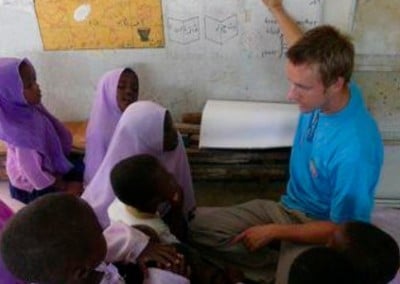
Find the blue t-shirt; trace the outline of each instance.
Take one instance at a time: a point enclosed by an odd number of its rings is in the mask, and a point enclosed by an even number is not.
[[[282,204],[288,208],[298,210],[313,218],[321,220],[330,220],[337,223],[353,220],[369,221],[374,202],[375,189],[378,182],[383,161],[383,143],[377,125],[365,106],[362,97],[361,91],[354,83],[350,83],[350,100],[346,107],[337,113],[325,114],[318,110],[300,115],[299,121],[291,153],[290,168],[290,176],[286,193],[281,199]]]

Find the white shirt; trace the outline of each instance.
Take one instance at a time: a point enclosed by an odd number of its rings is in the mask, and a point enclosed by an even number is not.
[[[108,215],[112,223],[113,222],[121,222],[131,226],[138,225],[145,225],[155,230],[161,241],[161,243],[168,244],[179,243],[179,240],[171,233],[169,228],[161,218],[158,214],[151,215],[147,213],[145,218],[142,213],[135,208],[131,207],[132,211],[128,211],[126,205],[117,199],[115,199],[111,204],[108,209]]]

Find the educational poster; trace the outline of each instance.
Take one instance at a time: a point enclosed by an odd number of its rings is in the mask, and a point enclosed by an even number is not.
[[[125,0],[89,0],[85,1],[69,0],[35,0],[35,8],[44,48],[50,50],[89,49],[126,48],[147,48],[164,47],[164,42],[162,11],[161,0],[137,0],[133,1]]]

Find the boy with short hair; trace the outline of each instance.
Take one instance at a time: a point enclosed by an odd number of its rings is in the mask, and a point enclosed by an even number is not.
[[[1,237],[0,251],[7,268],[16,276],[24,281],[37,283],[94,284],[120,284],[125,283],[114,266],[104,262],[107,251],[107,246],[103,231],[92,208],[83,200],[68,194],[60,193],[54,193],[39,198],[17,212],[5,227]],[[171,272],[154,268],[149,271],[149,276],[144,283],[175,283],[188,284],[187,279]],[[142,283],[134,281],[126,283]]]
[[[176,181],[173,175],[169,173],[155,157],[147,154],[140,154],[122,160],[115,165],[111,171],[110,178],[111,183],[114,193],[117,198],[110,206],[108,210],[110,220],[113,222],[119,221],[139,229],[148,234],[156,241],[158,238],[161,243],[172,244],[184,255],[185,259],[190,266],[191,274],[191,283],[196,284],[225,284],[241,282],[245,281],[244,277],[239,270],[232,268],[225,271],[203,260],[198,253],[198,252],[178,240],[171,232],[168,225],[163,221],[158,213],[158,209],[163,202],[168,202],[172,207],[169,212],[177,212],[178,219],[169,221],[182,224],[181,219],[182,214],[178,214],[182,211],[182,190]],[[120,270],[126,271],[129,277],[129,269],[123,266],[119,266]]]
[[[351,221],[343,224],[335,231],[328,245],[342,254],[345,258],[353,267],[355,273],[362,283],[367,284],[385,284],[391,281],[396,275],[400,266],[400,255],[399,248],[394,238],[384,231],[372,224],[359,221]]]
[[[307,250],[297,256],[291,266],[289,273],[288,284],[322,284],[320,283],[329,284],[362,284],[355,281],[354,272],[350,264],[342,254],[330,248],[324,247],[315,247]]]
[[[182,203],[182,190],[170,173],[165,170],[156,158],[150,155],[143,154],[127,158],[121,161],[114,166],[111,172],[110,177],[111,184],[116,198],[109,208],[108,213],[111,221],[119,221],[131,226],[144,225],[150,227],[156,232],[162,243],[170,244],[180,242],[170,231],[170,228],[161,218],[158,212],[159,205],[165,202],[169,202],[172,206],[171,210],[176,212],[181,221]],[[184,228],[173,228],[178,231],[182,231]]]

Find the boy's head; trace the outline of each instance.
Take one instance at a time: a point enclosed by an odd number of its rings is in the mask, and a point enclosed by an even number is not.
[[[176,194],[179,190],[179,186],[176,181],[173,175],[168,172],[155,157],[148,154],[140,154],[122,160],[113,167],[110,177],[112,188],[117,198],[126,205],[134,207],[143,212],[151,213],[155,213],[160,203],[167,201],[173,202]]]
[[[322,283],[329,284],[353,284],[360,283],[355,281],[353,272],[351,266],[339,252],[326,247],[316,247],[305,251],[298,256],[296,258],[291,266],[289,273],[289,277],[288,284],[318,284]]]
[[[117,89],[117,103],[119,108],[122,112],[132,103],[138,100],[139,90],[139,80],[137,74],[133,70],[129,68],[125,68],[121,74],[118,82]]]
[[[8,269],[17,277],[27,282],[50,283],[96,283],[97,279],[101,278],[100,274],[93,270],[105,259],[106,249],[106,243],[102,233],[102,229],[91,207],[82,199],[66,194],[50,194],[39,198],[17,212],[4,229],[1,240],[1,254]]]
[[[343,254],[346,259],[352,264],[356,273],[361,277],[362,283],[370,283],[372,284],[387,283],[395,277],[400,265],[400,257],[399,248],[395,240],[388,234],[374,225],[368,223],[357,221],[352,221],[344,224],[336,231],[330,243],[330,246]]]

